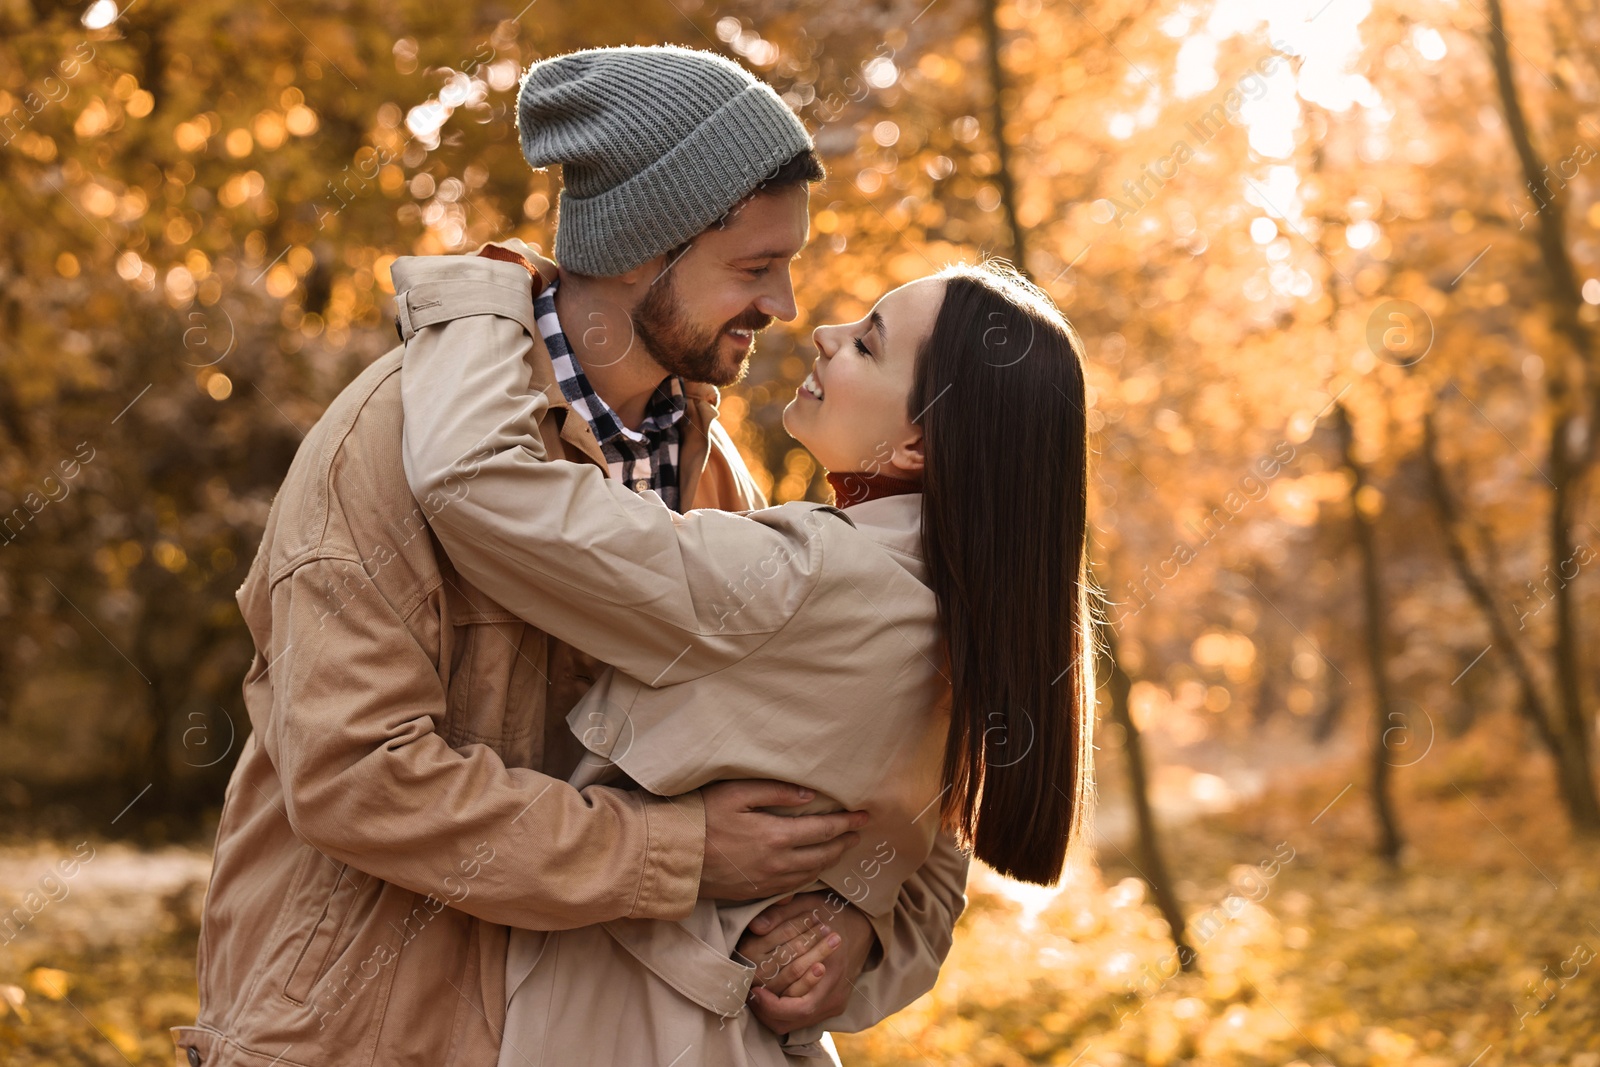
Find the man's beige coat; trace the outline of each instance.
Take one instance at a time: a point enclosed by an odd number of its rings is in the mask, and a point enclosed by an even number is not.
[[[553,387],[529,389],[530,371],[549,362],[523,297],[460,288],[440,261],[402,260],[395,267],[407,339],[402,376],[407,474],[415,494],[451,497],[431,522],[453,564],[517,615],[613,665],[569,715],[569,725],[591,752],[568,781],[579,788],[625,776],[655,795],[674,796],[723,778],[771,777],[812,787],[819,796],[806,810],[868,809],[873,818],[861,841],[822,881],[868,915],[895,966],[878,965],[859,977],[849,1008],[828,1029],[861,1030],[927,990],[950,942],[928,927],[960,911],[967,863],[938,831],[948,694],[936,610],[920,549],[920,495],[878,499],[840,511],[801,503],[739,515],[707,510],[675,515],[652,494],[637,495],[589,465],[544,462]],[[500,1064],[617,1065],[659,1063],[778,1065],[828,1054],[819,1027],[778,1040],[743,1009],[752,969],[731,956],[744,926],[767,901],[739,905],[701,903],[680,923],[633,918],[575,931],[514,933],[509,955],[507,1033]],[[601,1018],[621,1024],[597,1034]]]

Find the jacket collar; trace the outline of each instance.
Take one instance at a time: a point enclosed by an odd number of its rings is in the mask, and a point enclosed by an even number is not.
[[[926,584],[930,578],[923,548],[921,524],[923,494],[916,492],[873,498],[844,508],[843,513],[862,534],[888,551],[914,576]]]

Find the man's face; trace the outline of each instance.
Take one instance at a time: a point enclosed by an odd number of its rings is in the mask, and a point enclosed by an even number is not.
[[[802,184],[753,195],[734,208],[725,219],[698,235],[685,253],[664,263],[663,272],[631,315],[636,333],[663,368],[686,379],[724,386],[743,378],[757,333],[775,318],[791,322],[797,314],[789,266],[807,242],[809,188]]]

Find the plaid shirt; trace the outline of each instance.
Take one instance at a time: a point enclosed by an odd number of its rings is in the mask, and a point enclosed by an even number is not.
[[[663,381],[650,398],[640,430],[628,429],[604,400],[597,395],[575,357],[557,316],[554,299],[559,283],[553,280],[534,300],[536,322],[552,359],[557,381],[569,405],[589,423],[606,459],[611,475],[637,491],[654,490],[673,511],[680,511],[678,468],[682,418],[687,407],[682,381],[676,374]]]

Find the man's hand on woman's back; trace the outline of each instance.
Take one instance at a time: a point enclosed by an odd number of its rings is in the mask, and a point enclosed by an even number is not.
[[[712,783],[701,790],[705,802],[706,842],[699,895],[703,899],[747,900],[793,892],[812,883],[860,839],[859,829],[867,824],[868,814],[860,811],[790,816],[772,814],[764,809],[801,805],[813,799],[814,792],[788,783],[754,779]]]

